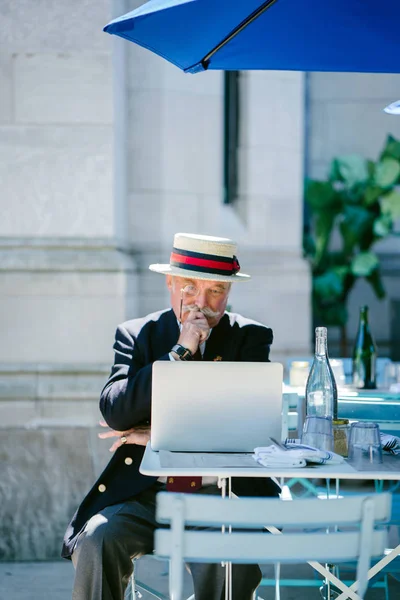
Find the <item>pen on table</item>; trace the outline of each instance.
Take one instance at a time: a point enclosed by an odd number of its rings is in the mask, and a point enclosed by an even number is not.
[[[271,437],[270,438],[270,439],[275,445],[284,450],[287,451],[288,449],[285,445],[280,442],[278,442],[275,438]]]

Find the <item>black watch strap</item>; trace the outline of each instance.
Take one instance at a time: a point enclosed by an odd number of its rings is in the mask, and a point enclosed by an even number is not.
[[[179,344],[175,344],[177,345],[174,345],[171,351],[176,353],[179,356],[180,360],[185,361],[192,360],[193,358],[192,352],[187,348]]]

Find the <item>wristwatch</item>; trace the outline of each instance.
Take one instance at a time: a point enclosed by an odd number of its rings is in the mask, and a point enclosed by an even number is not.
[[[183,346],[179,344],[175,344],[177,345],[174,345],[171,351],[172,352],[176,353],[182,361],[188,361],[193,359],[193,356],[191,351]]]

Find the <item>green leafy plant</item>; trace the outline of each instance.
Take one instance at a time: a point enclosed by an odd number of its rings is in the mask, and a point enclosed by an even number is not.
[[[355,155],[342,156],[332,159],[329,175],[327,181],[307,180],[305,187],[305,199],[311,215],[311,229],[304,237],[304,251],[311,264],[313,283],[313,311],[316,324],[341,327],[341,351],[345,357],[347,344],[346,331],[348,297],[358,278],[366,278],[378,298],[384,298],[385,292],[381,276],[379,258],[372,248],[376,242],[394,233],[394,223],[400,216],[400,192],[397,187],[400,181],[400,141],[389,135],[377,162]]]

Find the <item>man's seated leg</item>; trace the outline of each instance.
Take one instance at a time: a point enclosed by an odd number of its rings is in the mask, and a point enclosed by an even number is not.
[[[225,575],[226,569],[220,563],[216,564],[191,563],[189,566],[193,579],[195,596],[195,600],[224,600],[225,596]],[[253,564],[247,565],[236,564],[232,566],[232,596],[233,600],[251,600],[255,591],[259,584],[262,578],[261,570],[258,565]]]
[[[159,484],[155,485],[136,496],[131,500],[108,507],[90,519],[78,539],[72,558],[76,570],[73,595],[73,600],[123,600],[125,591],[132,573],[132,558],[153,552],[154,532],[157,525],[155,521],[155,499],[157,492],[165,486]]]
[[[225,600],[225,579],[226,569],[220,563],[216,564],[190,563],[188,566],[192,575],[195,595],[195,600]],[[232,566],[232,600],[251,600],[256,589],[262,578],[261,570],[257,564],[236,564]],[[204,494],[221,495],[221,490],[215,485],[209,485],[199,489],[196,493]]]
[[[90,519],[78,539],[72,558],[76,570],[73,595],[73,600],[122,600],[132,572],[132,558],[152,553],[154,548],[154,531],[159,526],[155,519],[155,499],[158,492],[166,489],[163,484],[158,483],[128,501],[108,507]],[[225,570],[220,564],[205,564],[193,563],[188,566],[192,574],[196,600],[224,600]],[[233,565],[233,600],[251,600],[253,593],[261,579],[261,573],[258,565]],[[221,494],[216,485],[202,488],[196,493]]]

